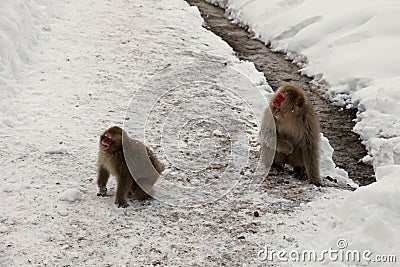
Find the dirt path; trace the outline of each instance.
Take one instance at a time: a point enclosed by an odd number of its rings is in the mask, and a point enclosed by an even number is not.
[[[372,167],[358,161],[366,155],[365,147],[360,143],[358,135],[352,132],[354,125],[353,119],[356,117],[356,109],[351,109],[341,110],[340,108],[331,104],[322,96],[323,86],[313,84],[311,78],[300,75],[298,66],[286,59],[284,54],[271,51],[265,44],[254,38],[253,34],[234,24],[227,18],[224,10],[208,3],[203,0],[186,0],[190,5],[194,5],[198,7],[206,24],[206,28],[212,31],[219,36],[233,48],[239,58],[253,62],[258,70],[264,73],[267,80],[274,90],[284,83],[291,82],[299,85],[303,88],[308,91],[320,120],[323,133],[329,139],[334,151],[333,158],[338,167],[345,169],[349,173],[349,177],[357,182],[361,185],[367,185],[375,181],[374,175]]]

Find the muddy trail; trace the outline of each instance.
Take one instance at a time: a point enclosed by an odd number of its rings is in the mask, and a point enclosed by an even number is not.
[[[345,169],[348,173],[350,178],[362,185],[367,185],[375,181],[374,173],[372,166],[365,164],[359,161],[367,154],[365,147],[360,142],[359,136],[352,132],[354,125],[353,119],[356,118],[356,109],[343,109],[330,103],[322,94],[324,85],[317,85],[312,82],[312,78],[300,75],[299,68],[297,65],[286,59],[285,54],[274,52],[262,42],[254,38],[254,34],[239,26],[232,23],[228,18],[224,10],[202,0],[185,0],[191,5],[198,7],[206,24],[205,27],[219,36],[233,48],[237,56],[241,59],[253,62],[258,70],[264,74],[268,82],[274,90],[284,83],[290,82],[298,85],[307,91],[314,106],[320,120],[322,131],[329,140],[334,150],[333,159],[338,167]]]

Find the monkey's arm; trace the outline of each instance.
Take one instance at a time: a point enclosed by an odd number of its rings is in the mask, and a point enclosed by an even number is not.
[[[276,151],[283,154],[288,155],[292,153],[293,153],[294,149],[293,145],[286,139],[282,138],[279,134],[277,137]]]
[[[98,167],[97,183],[99,188],[99,193],[98,191],[97,196],[106,196],[107,191],[107,187],[106,187],[110,174],[106,168],[105,168],[101,162],[99,162]]]

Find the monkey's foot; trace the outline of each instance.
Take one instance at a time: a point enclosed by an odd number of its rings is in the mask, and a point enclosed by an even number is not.
[[[315,182],[311,181],[312,184],[318,187],[322,187],[325,186],[321,183],[323,182],[317,181],[319,182]]]
[[[118,203],[118,208],[126,208],[130,205],[127,203],[120,203],[119,205]]]
[[[97,196],[102,196],[103,197],[107,196],[107,188],[100,188],[98,194],[97,192]]]
[[[302,180],[307,180],[307,178],[308,178],[306,173],[304,169],[300,167],[294,167],[293,171],[294,173],[295,178]]]
[[[277,172],[282,173],[285,171],[284,167],[284,163],[283,165],[274,163],[273,162],[272,166]]]

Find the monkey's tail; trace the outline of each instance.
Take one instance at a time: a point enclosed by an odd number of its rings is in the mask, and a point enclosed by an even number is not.
[[[150,148],[146,147],[146,150],[150,160],[152,164],[158,173],[161,174],[165,169],[165,168],[164,164],[159,161],[152,150]]]

